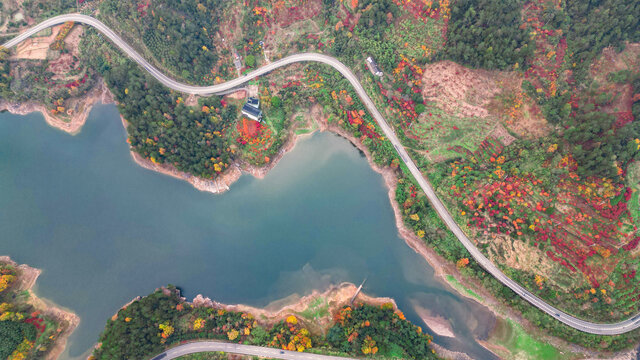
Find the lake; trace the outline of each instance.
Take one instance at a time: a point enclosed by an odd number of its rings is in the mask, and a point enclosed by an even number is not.
[[[263,180],[244,175],[227,193],[216,195],[198,191],[185,182],[141,168],[132,161],[116,106],[100,105],[95,107],[80,135],[72,136],[48,126],[39,112],[22,116],[0,113],[0,255],[10,255],[14,260],[43,270],[35,289],[39,295],[75,312],[81,317],[81,323],[72,336],[63,358],[78,358],[94,345],[107,320],[123,305],[138,295],[145,295],[166,284],[175,284],[189,300],[200,293],[222,303],[243,303],[260,307],[295,293],[302,295],[345,281],[359,284],[366,276],[365,292],[370,295],[393,297],[409,320],[425,327],[411,305],[416,303],[450,320],[457,337],[453,339],[435,337],[435,342],[457,351],[463,351],[475,358],[490,359],[495,357],[475,342],[473,338],[490,330],[493,324],[485,308],[461,296],[435,279],[432,268],[399,238],[393,213],[382,177],[371,169],[365,157],[346,140],[330,133],[320,133],[301,140]]]

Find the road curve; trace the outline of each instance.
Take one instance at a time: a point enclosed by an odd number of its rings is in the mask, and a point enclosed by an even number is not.
[[[337,70],[350,82],[368,110],[377,122],[385,135],[391,142],[405,164],[427,196],[432,206],[447,226],[481,266],[494,277],[521,297],[530,303],[559,321],[575,329],[588,333],[602,335],[616,335],[625,333],[640,327],[640,314],[621,322],[605,324],[591,322],[576,318],[553,307],[531,293],[516,282],[508,277],[476,248],[475,244],[468,238],[454,220],[433,189],[412,160],[382,115],[378,110],[356,77],[347,66],[334,58],[323,54],[313,53],[304,53],[292,55],[273,62],[236,79],[212,86],[195,86],[178,82],[166,76],[153,66],[103,23],[92,17],[80,14],[68,14],[54,17],[44,21],[3,44],[4,48],[11,48],[32,35],[48,27],[69,21],[73,21],[92,26],[105,35],[116,45],[160,82],[170,88],[180,92],[201,95],[222,95],[254,78],[258,77],[276,69],[296,62],[318,62],[326,64]]]
[[[262,357],[269,358],[291,360],[357,360],[352,358],[323,355],[308,353],[283,350],[272,348],[215,341],[200,341],[183,344],[170,349],[156,356],[151,360],[169,360],[178,358],[178,357],[190,354],[204,352],[224,352],[228,353]]]

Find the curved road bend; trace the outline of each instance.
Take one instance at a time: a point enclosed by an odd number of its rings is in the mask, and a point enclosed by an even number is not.
[[[433,207],[448,227],[479,264],[489,273],[525,300],[556,319],[571,327],[584,332],[601,335],[613,335],[622,334],[640,327],[640,314],[621,322],[607,324],[595,323],[579,319],[561,311],[545,302],[508,277],[477,249],[474,244],[464,233],[456,223],[431,186],[411,159],[393,131],[366,92],[355,75],[351,72],[349,68],[335,58],[326,55],[314,53],[304,53],[292,55],[273,62],[236,79],[221,84],[210,86],[196,86],[180,83],[166,76],[148,62],[121,38],[103,23],[92,17],[79,14],[69,14],[54,17],[40,23],[2,45],[7,48],[12,47],[36,33],[48,27],[69,21],[73,21],[92,26],[105,35],[123,51],[159,81],[171,89],[185,93],[201,95],[219,95],[239,86],[254,78],[258,77],[278,68],[297,62],[318,62],[326,64],[337,70],[350,82],[369,111],[375,119],[427,196]]]
[[[164,352],[153,358],[152,360],[169,360],[178,358],[178,357],[190,354],[204,352],[221,352],[278,359],[293,360],[357,360],[350,358],[316,354],[283,350],[272,348],[214,341],[200,341],[180,345]]]

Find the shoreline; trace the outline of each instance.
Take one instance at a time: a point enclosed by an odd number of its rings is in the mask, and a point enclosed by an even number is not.
[[[299,138],[313,134],[317,129],[305,134],[296,135],[294,131],[290,131],[288,138],[283,146],[267,165],[259,167],[254,166],[242,161],[236,161],[216,179],[205,179],[183,172],[168,164],[164,164],[154,163],[132,150],[130,150],[131,157],[135,163],[144,168],[153,171],[181,180],[186,181],[198,190],[215,194],[220,194],[230,190],[230,186],[234,183],[244,174],[248,174],[258,179],[264,178],[278,163],[284,156],[294,148]],[[127,120],[120,114],[120,118],[126,131],[128,125]],[[233,93],[226,96],[235,94]]]
[[[444,337],[455,338],[455,334],[449,321],[444,317],[432,314],[430,310],[419,305],[414,303],[413,305],[415,310],[417,314],[428,327],[431,331],[437,335]]]
[[[301,297],[297,294],[293,294],[285,298],[276,300],[261,308],[251,306],[243,304],[226,304],[217,302],[209,298],[199,294],[189,303],[195,307],[210,307],[219,309],[223,309],[227,311],[251,313],[260,322],[264,324],[272,324],[285,319],[291,315],[295,315],[300,316],[300,313],[304,312],[314,300],[321,298],[325,299],[329,309],[328,314],[322,318],[313,320],[310,325],[316,328],[324,328],[329,325],[334,312],[339,309],[348,304],[357,289],[354,283],[344,282],[337,285],[332,285],[323,291],[315,289],[309,294]],[[376,306],[379,306],[385,303],[392,303],[394,310],[399,310],[394,299],[386,297],[373,297],[360,292],[353,303],[364,303]],[[302,319],[305,323],[309,321],[308,319]]]
[[[61,118],[50,114],[46,107],[42,103],[29,101],[22,103],[9,102],[4,100],[0,100],[0,111],[7,111],[16,115],[26,115],[35,112],[40,112],[43,116],[47,124],[52,127],[74,135],[78,134],[85,123],[94,105],[99,102],[105,104],[114,103],[113,96],[101,78],[86,94],[70,100],[72,105],[70,107],[79,108],[81,110],[70,115],[70,119],[67,121]]]
[[[209,307],[228,311],[249,313],[253,315],[260,324],[271,325],[284,320],[291,315],[295,315],[310,329],[324,333],[330,328],[333,318],[333,314],[349,303],[352,297],[357,292],[357,287],[354,283],[344,282],[337,285],[331,285],[325,292],[315,289],[309,294],[301,297],[296,294],[273,302],[262,308],[258,308],[242,304],[221,304],[199,294],[189,303],[195,307]],[[328,307],[327,315],[311,320],[303,318],[301,313],[308,309],[312,302],[317,299],[324,299]],[[375,297],[359,292],[353,303],[365,303],[369,305],[378,306],[387,303],[392,304],[395,312],[399,310],[397,304],[393,298],[385,297]],[[431,341],[431,346],[438,356],[447,359],[473,360],[467,354],[449,350]],[[291,297],[296,300],[291,301]]]
[[[215,180],[204,179],[178,170],[171,165],[154,163],[131,150],[129,151],[134,162],[144,168],[185,181],[200,191],[220,194],[230,190],[230,186],[245,173],[260,179],[276,166],[283,156],[294,148],[299,138],[309,136],[318,131],[328,131],[346,139],[364,154],[371,168],[382,176],[388,191],[389,201],[394,213],[398,233],[408,246],[424,259],[434,270],[434,277],[447,286],[458,295],[473,300],[487,308],[496,317],[509,318],[523,326],[526,330],[558,347],[567,348],[580,354],[593,357],[608,355],[609,359],[625,358],[638,353],[635,348],[615,353],[597,352],[584,348],[561,339],[544,334],[515,310],[501,303],[499,299],[477,283],[479,280],[465,276],[451,263],[438,254],[421,239],[405,226],[399,205],[395,199],[397,180],[394,170],[388,167],[382,168],[374,163],[370,153],[360,140],[336,124],[330,124],[316,103],[309,111],[311,124],[316,123],[318,127],[305,134],[297,134],[291,129],[288,138],[278,153],[268,165],[258,167],[239,161],[235,162]],[[6,110],[14,114],[23,115],[36,111],[42,113],[48,125],[74,135],[80,132],[93,106],[100,101],[104,104],[115,103],[113,96],[102,79],[86,94],[72,100],[77,103],[84,101],[83,111],[72,116],[69,123],[48,114],[44,105],[33,102],[18,104],[0,101],[0,110]],[[454,286],[445,278],[448,274],[465,286],[471,288],[482,296],[482,302]],[[474,339],[482,346],[492,352],[492,344],[485,340]],[[439,351],[457,356],[462,353],[452,352],[439,345]],[[123,126],[126,130],[128,122],[120,115]],[[310,296],[318,291],[314,290]],[[64,350],[63,346],[60,353]]]
[[[34,292],[33,288],[38,278],[42,271],[25,264],[18,264],[8,256],[0,256],[0,262],[5,262],[10,264],[19,270],[19,284],[16,289],[19,291],[28,291],[29,295],[28,303],[32,305],[33,307],[47,316],[57,321],[63,330],[54,345],[44,358],[47,360],[56,360],[63,353],[66,347],[69,336],[73,333],[79,324],[81,317],[69,310],[65,309],[45,298],[40,297]]]

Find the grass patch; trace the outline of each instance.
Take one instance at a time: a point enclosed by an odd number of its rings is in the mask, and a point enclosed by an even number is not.
[[[446,278],[450,285],[456,289],[460,291],[462,291],[474,298],[480,301],[481,301],[485,300],[479,295],[477,293],[461,284],[456,278],[451,275],[447,275]]]
[[[461,154],[448,149],[455,146],[461,146],[471,151],[477,150],[478,146],[494,128],[495,122],[483,118],[463,117],[447,113],[434,103],[427,104],[427,111],[421,116],[417,122],[413,123],[406,132],[407,137],[414,140],[418,146],[415,148],[421,150],[428,150],[431,155],[447,158],[458,156]]]
[[[442,19],[428,19],[424,22],[416,19],[406,18],[393,26],[386,29],[386,38],[397,47],[398,51],[403,55],[409,58],[414,58],[427,57],[429,58],[443,47],[442,27],[445,25]],[[421,48],[424,44],[425,49]]]
[[[506,320],[500,320],[496,326],[496,330],[492,336],[492,341],[510,351],[511,358],[550,360],[565,358],[566,356],[556,348],[550,344],[536,339],[526,332],[521,325],[508,319]]]
[[[632,194],[630,200],[627,205],[636,225],[640,225],[640,207],[639,200],[640,192],[636,190]]]
[[[299,315],[308,320],[313,320],[325,317],[329,315],[329,305],[324,297],[319,297],[314,299],[304,311],[298,313]]]

